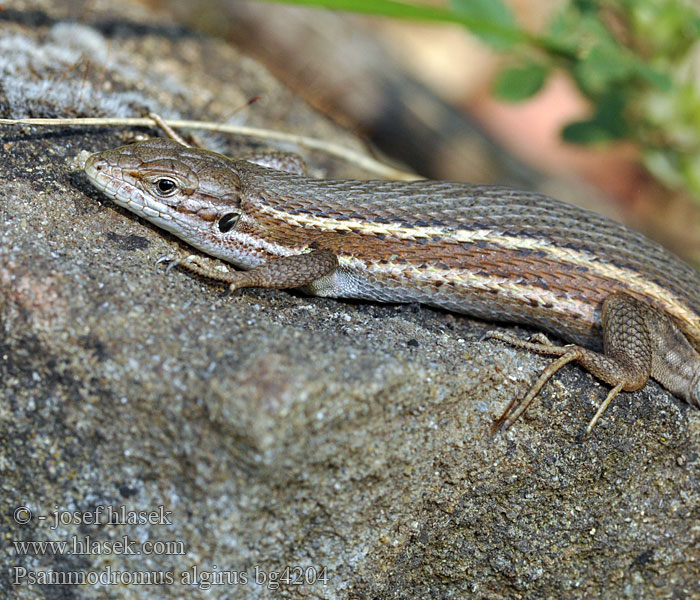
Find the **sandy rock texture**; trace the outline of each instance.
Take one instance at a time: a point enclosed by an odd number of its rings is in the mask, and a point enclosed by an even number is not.
[[[181,243],[121,209],[92,189],[71,162],[81,150],[96,152],[124,142],[135,130],[113,129],[1,127],[0,132],[0,494],[2,500],[0,594],[4,598],[88,599],[145,598],[700,598],[700,413],[653,384],[617,400],[588,439],[581,434],[607,388],[574,366],[554,378],[526,418],[506,434],[490,439],[488,425],[514,395],[523,394],[547,360],[480,339],[490,324],[414,305],[390,306],[312,298],[289,292],[246,290],[230,295],[221,287],[155,264],[159,257],[186,251]],[[362,148],[359,141],[300,102],[260,66],[231,47],[195,35],[159,15],[127,2],[40,2],[19,1],[0,10],[0,116],[133,116],[150,109],[167,115],[222,121],[254,95],[264,100],[231,117],[241,123],[307,134]],[[354,169],[324,155],[304,154],[318,176],[361,176]],[[256,140],[203,136],[210,148],[234,154],[264,146]],[[66,547],[27,546],[36,541],[66,542]],[[116,522],[103,522],[109,508]]]

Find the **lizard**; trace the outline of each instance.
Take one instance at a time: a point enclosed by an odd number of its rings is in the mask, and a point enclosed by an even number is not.
[[[537,193],[492,186],[440,181],[330,180],[310,178],[293,162],[284,170],[183,145],[170,139],[155,138],[90,155],[84,167],[89,182],[113,201],[209,255],[241,269],[224,272],[193,256],[176,264],[192,273],[229,284],[231,290],[249,287],[280,289],[297,288],[310,295],[396,303],[420,303],[490,321],[504,321],[532,326],[569,342],[562,346],[553,344],[542,332],[528,341],[496,330],[486,335],[520,348],[557,358],[544,369],[523,399],[514,398],[492,427],[493,432],[509,428],[530,405],[550,377],[572,361],[612,387],[586,428],[588,434],[617,394],[641,389],[650,378],[695,407],[700,409],[700,275],[689,265],[642,234],[595,213]]]

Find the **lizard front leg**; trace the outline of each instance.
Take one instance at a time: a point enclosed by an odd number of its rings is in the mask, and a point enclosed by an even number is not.
[[[179,267],[196,274],[214,280],[229,284],[231,290],[254,287],[273,289],[284,289],[302,287],[332,273],[338,267],[338,259],[331,251],[317,250],[307,253],[276,258],[270,260],[264,264],[247,271],[231,271],[225,272],[211,267],[196,259],[180,261],[176,263]]]

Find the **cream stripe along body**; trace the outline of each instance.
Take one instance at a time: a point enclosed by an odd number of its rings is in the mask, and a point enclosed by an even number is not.
[[[537,194],[496,187],[432,181],[402,182],[322,180],[296,176],[246,163],[241,179],[244,215],[246,211],[245,198],[259,228],[253,237],[262,240],[279,238],[285,255],[315,248],[332,250],[341,260],[336,284],[325,289],[323,296],[350,297],[387,302],[418,302],[488,319],[534,324],[566,340],[599,348],[601,344],[599,307],[606,296],[615,291],[625,291],[673,315],[698,348],[700,344],[700,282],[696,271],[643,235],[592,212]],[[501,291],[514,301],[507,310],[482,293],[497,294]],[[214,255],[236,265],[233,251]]]
[[[356,298],[386,302],[418,302],[486,319],[529,324],[593,350],[603,349],[602,309],[605,299],[622,292],[668,315],[695,349],[700,349],[700,279],[696,271],[646,237],[604,217],[539,194],[460,183],[426,181],[410,182],[319,180],[270,169],[203,150],[185,148],[169,140],[157,139],[93,155],[85,168],[91,182],[119,203],[205,252],[245,269],[254,269],[278,257],[324,251],[337,257],[338,267],[304,287],[307,292],[324,296]],[[171,198],[153,187],[164,178],[170,178],[178,190]],[[683,352],[685,362],[696,361],[700,372],[700,356]],[[696,403],[690,392],[680,394]]]

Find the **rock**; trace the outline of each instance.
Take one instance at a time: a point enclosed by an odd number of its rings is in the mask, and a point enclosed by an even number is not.
[[[312,298],[289,292],[246,290],[230,295],[222,287],[155,265],[157,258],[185,251],[181,243],[109,202],[68,165],[81,150],[98,151],[124,142],[131,129],[1,128],[0,265],[0,485],[3,501],[0,589],[6,598],[181,598],[210,587],[209,598],[274,598],[297,593],[320,598],[664,597],[700,595],[698,534],[700,414],[654,384],[617,399],[588,439],[581,434],[607,388],[574,366],[557,375],[525,418],[507,433],[490,439],[487,428],[514,395],[522,395],[547,361],[480,338],[490,325],[416,305],[390,306]],[[247,124],[293,131],[361,147],[361,143],[297,100],[258,65],[226,45],[197,36],[140,7],[97,2],[86,16],[78,2],[19,2],[0,13],[0,116],[134,116],[146,108],[165,115],[224,120],[233,108],[258,95],[265,101],[234,116]],[[357,177],[357,170],[320,155],[305,154],[315,174]],[[262,147],[253,140],[206,137],[207,145],[233,154]],[[65,549],[21,545],[42,540],[68,543]],[[116,523],[97,525],[109,508]]]

